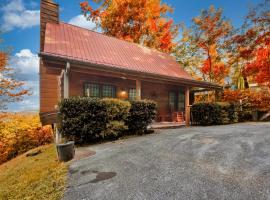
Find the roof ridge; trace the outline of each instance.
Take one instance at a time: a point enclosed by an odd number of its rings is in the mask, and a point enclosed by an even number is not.
[[[163,54],[172,58],[174,58],[173,56],[168,53],[163,52],[156,49],[145,46],[144,45],[129,41],[122,39],[107,35],[103,33],[98,32],[93,30],[82,27],[72,24],[65,22],[61,21],[58,23],[60,23],[76,27],[77,28],[92,32],[98,34],[102,35],[103,36],[111,38],[122,41],[128,43],[135,45],[141,46],[141,47],[149,49],[149,50],[157,52]],[[48,23],[50,23],[49,21]]]

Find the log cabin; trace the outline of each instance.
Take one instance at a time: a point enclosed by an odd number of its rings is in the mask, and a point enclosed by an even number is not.
[[[43,125],[54,123],[54,115],[56,112],[58,102],[63,98],[67,98],[77,96],[98,97],[102,98],[107,97],[117,98],[125,100],[131,100],[150,99],[156,101],[158,105],[158,110],[157,121],[180,121],[185,120],[187,125],[189,125],[190,115],[189,116],[190,92],[193,88],[203,88],[211,90],[221,89],[221,87],[212,83],[195,80],[183,69],[171,55],[133,43],[112,37],[103,34],[62,22],[59,19],[59,5],[52,0],[41,0],[40,18],[40,112]]]

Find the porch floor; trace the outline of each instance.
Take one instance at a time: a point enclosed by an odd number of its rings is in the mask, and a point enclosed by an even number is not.
[[[180,128],[185,126],[185,122],[153,122],[150,126],[150,128],[155,129],[160,129],[175,128]]]

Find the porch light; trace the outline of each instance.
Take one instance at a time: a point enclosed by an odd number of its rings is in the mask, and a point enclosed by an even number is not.
[[[126,96],[127,92],[123,89],[122,88],[120,94],[122,97]]]

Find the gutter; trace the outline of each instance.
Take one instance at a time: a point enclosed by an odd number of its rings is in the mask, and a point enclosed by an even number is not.
[[[83,61],[75,58],[70,58],[65,56],[47,53],[41,52],[38,54],[40,58],[41,57],[48,58],[56,61],[60,61],[78,64],[83,65],[87,65],[88,69],[90,67],[94,68],[97,70],[99,69],[95,68],[98,66],[100,70],[101,69],[102,69],[113,72],[127,73],[132,75],[136,74],[138,76],[144,76],[146,75],[152,78],[162,79],[164,80],[190,84],[190,86],[197,87],[208,88],[213,89],[222,90],[223,87],[213,83],[203,81],[199,81],[190,79],[181,78],[157,74],[144,72],[132,70],[120,68],[117,66],[113,65],[109,65],[98,63],[91,62],[87,61]],[[113,71],[111,67],[115,67]]]

